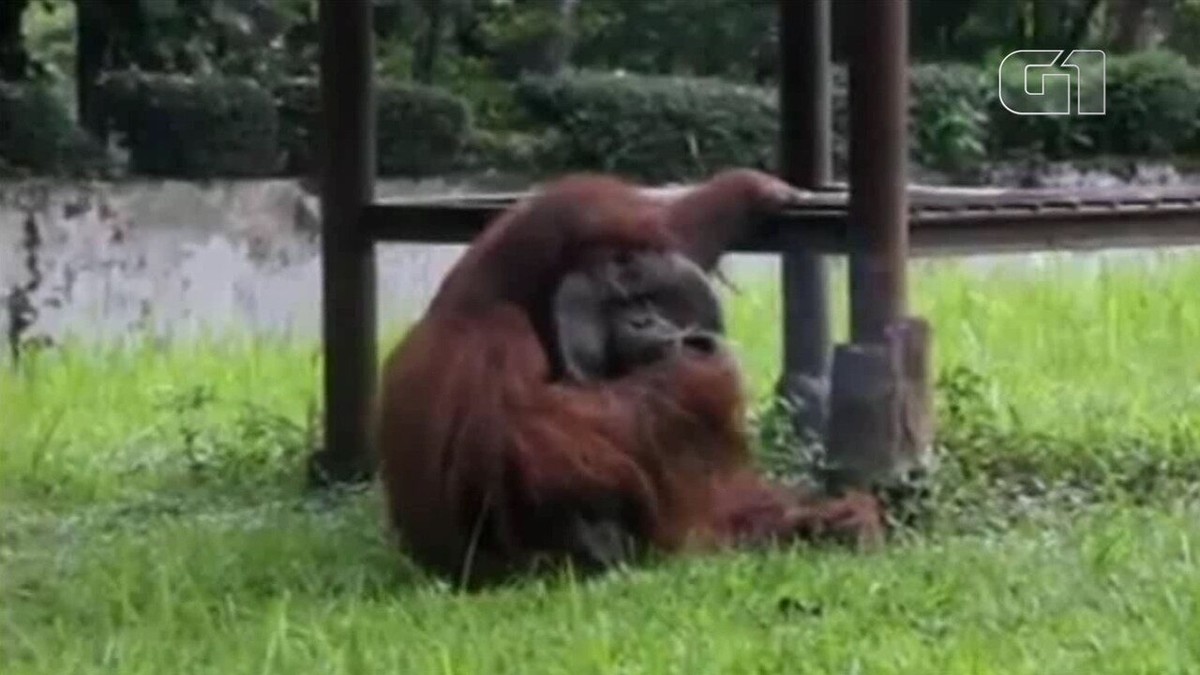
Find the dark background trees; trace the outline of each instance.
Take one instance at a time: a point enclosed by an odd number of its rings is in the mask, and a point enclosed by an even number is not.
[[[464,60],[500,76],[513,76],[523,71],[554,73],[568,66],[746,79],[752,77],[774,42],[774,0],[375,0],[379,45],[389,72],[430,83],[470,68]],[[94,70],[135,65],[143,69],[188,72],[211,69],[263,76],[273,69],[291,73],[313,69],[316,0],[6,0],[0,4],[0,76],[9,81],[39,77],[38,45],[29,45],[30,24],[61,19],[77,23],[81,60]],[[1194,40],[1200,23],[1200,0],[913,0],[912,50],[918,60],[979,60],[1000,49],[1097,46],[1115,53],[1167,45],[1192,58],[1200,57],[1200,44]],[[835,24],[850,22],[869,0],[834,2]],[[844,56],[843,40],[835,40],[836,57]]]
[[[758,128],[754,112],[735,113],[728,95],[710,87],[774,84],[777,60],[775,0],[374,0],[379,76],[403,110],[388,112],[389,119],[411,120],[410,110],[455,111],[446,119],[421,122],[439,137],[454,135],[463,125],[484,131],[454,151],[519,164],[559,143],[510,135],[551,119],[562,130],[591,128],[579,115],[639,110],[645,124],[665,132],[675,123],[664,112],[677,105],[676,118],[699,98],[715,96],[730,117],[709,119],[691,136],[661,141],[672,147],[684,141],[695,155],[695,139],[750,123],[746,138],[759,138],[772,130]],[[207,100],[221,110],[264,110],[256,93],[253,105],[237,106],[223,97],[250,89],[213,78],[247,78],[275,101],[278,120],[237,121],[250,130],[278,128],[285,166],[294,168],[314,139],[295,122],[312,118],[311,82],[316,66],[316,0],[0,0],[0,81],[49,91],[100,146],[132,124],[129,105],[137,93],[161,86],[169,93],[142,98],[174,112],[142,112],[169,133],[184,122],[166,118],[185,113],[190,125],[225,117],[225,113],[201,113],[184,105],[192,98]],[[988,104],[975,79],[992,77],[996,60],[1017,48],[1104,48],[1112,60],[1139,53],[1157,53],[1114,72],[1132,72],[1126,83],[1109,82],[1132,107],[1126,123],[1139,134],[1159,107],[1170,111],[1171,136],[1187,133],[1178,119],[1191,114],[1192,74],[1200,63],[1200,0],[912,0],[912,53],[915,63],[939,65],[913,75],[927,102],[916,114],[918,157],[981,156],[1013,127],[1019,146],[1044,154],[1109,151],[1115,137],[1060,120],[987,125]],[[638,95],[615,93],[632,81],[589,77],[565,87],[532,80],[621,71],[651,77]],[[836,27],[851,24],[871,0],[834,1],[834,60],[845,60],[846,44]],[[4,95],[17,109],[0,113],[20,118],[20,107],[35,99],[42,110],[52,100],[40,94],[31,98],[10,87]],[[660,76],[717,80],[726,85],[682,83],[675,90],[652,78]],[[428,91],[427,85],[461,98],[470,115]],[[614,150],[591,149],[608,162]],[[730,142],[718,133],[712,142],[729,148]],[[201,79],[185,85],[167,75]],[[679,166],[687,157],[661,162],[662,166]],[[752,109],[759,105],[755,94],[743,100]],[[244,132],[227,132],[220,139],[244,137]],[[0,149],[28,141],[0,141]],[[72,154],[56,146],[55,157]],[[245,156],[264,157],[258,148]]]

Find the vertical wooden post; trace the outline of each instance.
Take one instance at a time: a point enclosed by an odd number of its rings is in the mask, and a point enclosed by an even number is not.
[[[827,460],[835,483],[893,487],[908,475],[923,468],[933,439],[929,367],[930,332],[927,323],[905,316],[907,299],[906,274],[908,251],[907,148],[908,95],[908,0],[877,0],[862,7],[862,16],[854,23],[850,77],[850,200],[849,204],[851,344],[839,346],[834,355]]]
[[[851,250],[850,264],[851,336],[855,342],[882,342],[886,325],[902,316],[905,310],[908,243],[907,159],[908,81],[908,0],[879,0],[863,7],[863,14],[852,28],[855,38],[849,76],[849,166],[850,180],[849,215]]]
[[[317,485],[359,480],[369,477],[373,463],[369,455],[369,402],[374,388],[376,364],[376,276],[374,243],[358,226],[364,209],[373,199],[375,168],[375,105],[373,85],[373,51],[372,2],[368,0],[320,0],[319,13],[321,122],[320,155],[320,184],[321,194],[324,376],[324,449],[314,455],[310,464],[310,479]]]
[[[780,151],[781,177],[796,186],[813,189],[827,185],[832,179],[830,68],[830,0],[778,0],[778,9],[781,74],[779,87],[781,124]],[[776,392],[793,406],[793,425],[802,438],[819,439],[826,424],[830,338],[828,295],[828,272],[824,258],[789,240],[785,232],[782,259],[784,322],[783,370]]]

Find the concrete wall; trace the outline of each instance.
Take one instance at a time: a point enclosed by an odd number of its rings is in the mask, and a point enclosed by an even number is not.
[[[317,256],[319,221],[317,200],[294,180],[199,183],[172,181],[75,184],[25,182],[0,184],[0,290],[28,283],[26,226],[31,216],[41,240],[35,255],[43,278],[32,299],[39,313],[30,333],[61,337],[71,334],[111,338],[146,332],[162,338],[196,335],[199,331],[228,329],[315,336],[319,326],[320,270]],[[395,320],[419,308],[456,252],[455,246],[382,246],[380,253],[381,313],[387,320]],[[475,188],[473,183],[426,182],[381,184],[381,194],[427,194]],[[11,312],[5,312],[0,325],[7,325]]]
[[[220,181],[207,183],[141,180],[110,183],[0,182],[0,299],[10,295],[11,288],[29,283],[24,239],[30,216],[41,241],[33,250],[42,279],[30,298],[38,314],[25,336],[70,337],[108,340],[147,336],[165,340],[229,331],[314,338],[319,334],[320,269],[317,254],[319,223],[317,198],[295,180]],[[379,313],[386,327],[420,312],[462,247],[388,244],[379,246]],[[379,197],[520,189],[511,179],[470,177],[423,181],[379,181]],[[733,277],[777,273],[775,256],[732,255],[726,267]],[[1047,173],[1046,184],[1112,184],[1113,176],[1060,171]],[[1127,177],[1117,182],[1180,182],[1171,171]],[[0,325],[7,335],[13,312],[0,304]],[[972,265],[1007,264],[1010,258],[973,259]],[[1022,176],[990,178],[997,183],[1027,182]],[[1022,265],[1047,259],[1042,255],[1020,258]]]

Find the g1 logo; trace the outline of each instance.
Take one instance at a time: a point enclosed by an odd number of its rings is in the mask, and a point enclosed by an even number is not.
[[[998,91],[1001,104],[1010,112],[1017,115],[1104,115],[1106,107],[1106,56],[1103,50],[1074,49],[1059,61],[1065,50],[1037,50],[1027,49],[1012,52],[1003,59],[998,68]]]

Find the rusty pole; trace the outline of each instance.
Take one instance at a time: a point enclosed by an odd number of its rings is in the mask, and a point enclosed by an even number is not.
[[[887,325],[903,316],[906,309],[906,265],[908,253],[907,154],[908,88],[908,0],[877,0],[862,7],[862,15],[851,28],[854,36],[849,79],[849,172],[850,180],[849,217],[852,254],[850,261],[851,333],[853,342],[883,342]]]
[[[322,256],[324,379],[324,449],[313,456],[310,466],[310,479],[317,484],[362,480],[370,475],[368,418],[368,407],[375,380],[376,358],[376,275],[374,243],[359,225],[365,208],[373,199],[375,172],[375,108],[373,81],[373,47],[372,4],[370,0],[319,0],[319,52],[321,116],[320,175],[322,229]]]
[[[877,0],[863,5],[861,15],[851,28],[854,36],[850,69],[850,199],[849,203],[851,344],[839,345],[834,355],[827,443],[827,476],[832,486],[884,487],[898,500],[913,484],[909,479],[923,475],[930,466],[933,429],[932,391],[930,361],[931,334],[927,322],[906,315],[906,271],[908,252],[907,151],[908,89],[908,0]]]
[[[781,176],[789,182],[803,188],[821,188],[832,180],[830,66],[830,0],[777,0],[781,67],[779,88],[781,121],[780,154]],[[788,238],[785,232],[782,259],[784,322],[784,369],[776,392],[797,406],[794,422],[799,434],[819,437],[825,426],[830,350],[830,331],[828,297],[828,271],[823,257]]]

